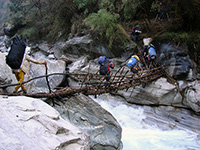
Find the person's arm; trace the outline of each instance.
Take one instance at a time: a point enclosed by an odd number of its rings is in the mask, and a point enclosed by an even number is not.
[[[28,55],[26,55],[25,58],[27,60],[30,62],[37,64],[42,64],[46,65],[46,62],[41,62],[34,59],[30,56]]]
[[[142,33],[142,31],[141,31],[137,29],[137,30],[134,31],[137,33]]]
[[[141,63],[139,61],[138,65],[141,71],[143,72],[143,68],[141,67]]]
[[[114,69],[114,65],[111,61],[110,64],[110,68]]]

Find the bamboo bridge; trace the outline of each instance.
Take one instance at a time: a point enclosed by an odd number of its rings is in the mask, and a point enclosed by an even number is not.
[[[124,89],[128,90],[129,88],[141,85],[145,86],[147,83],[157,79],[163,76],[167,78],[169,82],[177,86],[177,82],[172,77],[167,74],[165,70],[165,66],[160,66],[151,70],[149,69],[135,73],[133,73],[123,67],[119,68],[115,73],[111,73],[109,82],[104,81],[106,77],[105,75],[101,75],[98,73],[83,72],[75,73],[59,73],[47,74],[47,66],[46,69],[46,75],[37,77],[21,83],[21,84],[25,84],[31,81],[36,79],[45,77],[48,85],[49,91],[48,93],[29,93],[25,94],[21,93],[0,93],[2,95],[14,96],[23,95],[36,98],[60,98],[72,95],[79,93],[82,93],[86,95],[97,95],[105,93],[109,93],[116,92],[120,90],[124,90]],[[56,89],[52,90],[49,85],[48,77],[54,75],[66,75],[72,78],[78,82],[78,87],[74,88],[70,87],[65,87],[61,88],[57,87]],[[9,86],[13,86],[20,85],[20,83],[16,83],[18,84],[14,84],[0,85],[0,88],[5,88]]]

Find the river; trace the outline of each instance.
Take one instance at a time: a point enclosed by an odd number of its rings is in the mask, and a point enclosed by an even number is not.
[[[118,99],[118,98],[114,97],[109,94],[105,94],[95,98],[92,96],[90,96],[93,100],[100,104],[103,108],[110,112],[118,121],[122,128],[122,134],[123,150],[200,150],[200,136],[199,132],[195,132],[185,129],[176,128],[170,129],[171,128],[164,129],[159,127],[156,122],[153,124],[149,124],[145,120],[147,117],[144,110],[150,106],[138,106],[133,104],[129,104],[124,101]]]

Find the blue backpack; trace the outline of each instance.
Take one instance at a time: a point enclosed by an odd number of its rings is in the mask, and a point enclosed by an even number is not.
[[[133,57],[128,61],[127,65],[131,67],[132,69],[134,67],[137,62],[137,59]]]
[[[100,56],[98,60],[98,62],[100,65],[104,65],[104,64],[109,62],[109,59],[105,56]]]
[[[150,59],[155,59],[157,54],[156,55],[156,51],[154,47],[152,46],[151,45],[148,49],[148,52]]]

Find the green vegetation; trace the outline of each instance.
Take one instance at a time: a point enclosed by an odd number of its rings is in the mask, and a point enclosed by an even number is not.
[[[98,31],[99,34],[101,39],[105,37],[109,42],[109,47],[112,47],[112,42],[113,44],[114,39],[119,38],[120,38],[119,33],[120,31],[117,25],[117,21],[119,17],[119,15],[117,14],[112,14],[108,12],[104,9],[102,9],[97,12],[99,13],[94,13],[88,16],[84,21],[86,24],[86,25],[90,26],[92,30],[94,30]]]
[[[200,47],[200,28],[199,24],[200,20],[200,0],[177,0],[175,1],[167,0],[102,0],[98,1],[94,0],[44,0],[46,1],[38,0],[8,0],[0,0],[1,14],[3,14],[7,17],[1,17],[0,19],[1,27],[6,18],[8,23],[15,26],[17,31],[22,37],[27,38],[31,41],[47,40],[52,43],[61,38],[67,38],[70,32],[77,33],[84,33],[86,34],[90,32],[94,37],[109,44],[110,48],[112,48],[114,44],[123,44],[130,40],[129,36],[133,25],[140,24],[143,33],[141,37],[150,36],[155,40],[164,42],[168,41],[175,42],[179,42],[191,45],[196,45],[196,52]],[[158,11],[159,3],[162,2],[164,6],[164,17],[162,22],[155,21],[155,17]],[[170,17],[170,21],[167,20],[165,13],[168,13]],[[5,10],[9,7],[9,13]],[[9,19],[6,14],[9,14]]]

